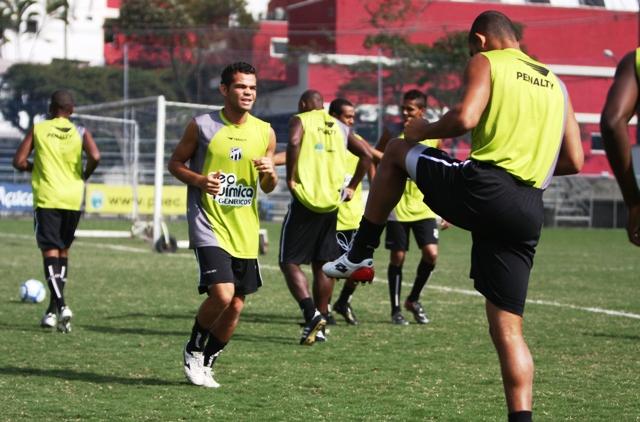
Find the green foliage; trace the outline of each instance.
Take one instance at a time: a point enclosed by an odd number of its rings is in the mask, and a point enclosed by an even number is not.
[[[116,68],[94,67],[83,67],[71,62],[55,61],[51,65],[29,64],[16,64],[9,68],[2,79],[0,89],[6,93],[0,101],[0,113],[15,127],[25,133],[33,123],[34,117],[47,112],[50,95],[57,89],[68,89],[73,91],[77,105],[118,100],[122,99],[122,70]],[[170,74],[165,71],[153,71],[134,69],[130,71],[130,96],[141,97],[163,94],[170,99],[176,99],[169,82]],[[28,124],[20,124],[22,112],[27,114]]]
[[[210,89],[209,82],[213,75],[218,75],[223,66],[234,59],[224,58],[225,50],[238,42],[237,37],[246,37],[244,32],[236,34],[229,28],[231,16],[236,18],[234,23],[246,29],[251,27],[253,23],[252,17],[246,10],[246,0],[126,0],[121,6],[119,18],[108,24],[114,32],[124,34],[129,45],[140,54],[130,60],[133,66],[156,67],[169,67],[173,75],[174,86],[180,100],[192,102],[203,102],[210,98]]]
[[[40,329],[37,324],[47,306],[19,303],[17,286],[28,278],[42,279],[42,258],[34,243],[32,219],[19,220],[0,218],[0,268],[4,268],[0,294],[3,299],[0,326],[0,389],[3,421],[52,419],[86,421],[188,421],[503,421],[507,419],[498,361],[488,333],[483,298],[469,294],[474,284],[468,277],[470,238],[466,232],[455,228],[442,232],[438,265],[421,297],[432,322],[428,325],[393,326],[389,322],[389,297],[384,273],[389,253],[380,247],[375,256],[380,280],[357,288],[351,303],[361,323],[358,327],[347,326],[340,320],[330,330],[327,343],[306,347],[298,346],[301,315],[285,284],[277,262],[279,224],[267,223],[271,250],[260,258],[264,285],[258,293],[248,296],[237,330],[215,365],[215,375],[223,388],[213,390],[191,386],[183,379],[181,354],[202,297],[196,291],[198,272],[193,252],[183,251],[170,256],[151,253],[149,246],[135,239],[77,239],[72,246],[66,298],[74,312],[73,331],[65,335]],[[592,312],[584,308],[604,308],[640,314],[637,250],[628,244],[623,230],[545,229],[537,252],[523,328],[535,361],[534,416],[538,421],[635,421],[640,413],[638,378],[639,319]],[[130,224],[113,220],[82,219],[80,228],[129,230]],[[408,293],[421,254],[415,249],[407,254],[403,295]],[[182,221],[169,228],[179,239],[186,239],[186,225]]]
[[[51,16],[64,22],[65,26],[69,24],[69,10],[70,6],[69,4],[69,0],[47,0],[46,7],[46,12]]]
[[[0,45],[6,42],[6,31],[11,31],[18,34],[21,25],[32,13],[29,9],[39,1],[35,0],[0,0]]]
[[[442,108],[451,107],[459,101],[462,93],[462,77],[469,57],[468,46],[468,31],[449,32],[430,45],[410,41],[405,31],[397,30],[404,27],[408,19],[423,12],[424,6],[408,0],[393,0],[379,4],[376,9],[368,10],[371,25],[380,31],[376,34],[367,36],[364,42],[364,47],[394,60],[393,64],[383,66],[384,102],[389,103],[399,103],[408,86],[415,85],[421,88]],[[360,92],[366,92],[370,95],[372,91],[371,87],[377,85],[376,65],[370,62],[361,62],[351,66],[349,70],[353,76],[352,80],[338,88],[341,95],[356,95]],[[514,21],[518,38],[522,37],[524,25]],[[521,45],[522,50],[526,51],[526,47]]]

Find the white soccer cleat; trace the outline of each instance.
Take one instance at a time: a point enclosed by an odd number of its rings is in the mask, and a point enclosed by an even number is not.
[[[46,313],[41,320],[40,325],[43,328],[55,328],[57,324],[57,318],[56,314],[52,313]]]
[[[183,351],[183,367],[185,375],[188,381],[195,385],[200,386],[204,385],[204,377],[205,375],[203,370],[204,366],[204,356],[202,352],[193,351],[188,353],[186,346]]]
[[[57,328],[59,332],[67,333],[71,331],[71,325],[70,321],[73,316],[71,309],[67,306],[61,307]]]
[[[366,259],[359,263],[354,263],[348,260],[347,253],[345,253],[336,260],[325,263],[322,268],[323,272],[328,276],[334,278],[343,278],[361,282],[370,282],[374,279],[373,259]]]
[[[204,387],[211,388],[219,388],[220,384],[213,378],[213,371],[211,367],[205,366],[203,368],[203,376],[202,380],[203,380],[202,386]]]

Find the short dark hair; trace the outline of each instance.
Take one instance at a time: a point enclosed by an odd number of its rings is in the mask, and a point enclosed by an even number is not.
[[[349,101],[343,98],[336,98],[330,103],[329,108],[329,114],[335,117],[338,117],[342,115],[343,111],[343,107],[348,106],[353,107],[353,104]]]
[[[74,105],[75,105],[73,96],[71,92],[67,90],[57,90],[51,95],[49,108],[52,112],[61,111],[72,112]]]
[[[221,84],[228,86],[232,85],[234,75],[237,73],[251,74],[256,75],[256,69],[250,64],[243,62],[235,62],[225,67],[221,74]]]
[[[512,21],[503,13],[493,10],[488,10],[477,16],[472,25],[469,32],[469,42],[473,41],[474,34],[479,33],[488,36],[492,36],[498,38],[506,38],[516,40],[519,38],[517,30]]]
[[[412,89],[403,94],[403,101],[411,101],[411,100],[415,101],[419,108],[426,108],[427,102],[427,96],[421,91],[416,89]]]

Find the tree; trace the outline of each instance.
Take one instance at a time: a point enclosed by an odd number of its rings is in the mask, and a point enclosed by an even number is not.
[[[4,94],[0,102],[0,113],[15,127],[25,133],[33,124],[35,116],[46,113],[50,96],[55,90],[68,89],[74,93],[76,104],[80,105],[111,101],[121,100],[122,84],[121,69],[100,67],[82,67],[72,62],[64,61],[54,61],[51,65],[29,64],[15,64],[8,69],[0,83],[0,89]],[[157,95],[161,92],[169,99],[175,99],[176,95],[170,83],[171,75],[167,72],[133,69],[130,76],[133,97],[143,97]],[[28,116],[26,123],[21,116]]]
[[[37,4],[38,0],[0,0],[0,46],[7,42],[7,31],[15,32],[15,38],[17,57],[21,57],[20,40],[20,28],[25,21],[37,14],[32,10],[32,6]]]
[[[128,0],[123,2],[119,18],[110,23],[114,32],[123,35],[120,42],[129,44],[130,49],[139,59],[131,61],[132,65],[159,67],[168,66],[173,73],[175,86],[181,100],[200,102],[210,98],[210,92],[206,92],[211,75],[219,70],[228,61],[227,54],[229,46],[234,44],[229,27],[231,23],[250,27],[253,21],[251,16],[246,10],[246,0]]]
[[[378,52],[387,58],[392,59],[392,64],[386,64],[382,66],[384,94],[383,102],[396,104],[400,103],[403,92],[410,86],[416,86],[426,91],[432,105],[437,105],[437,112],[453,106],[460,99],[462,92],[462,76],[469,58],[468,51],[468,31],[449,32],[430,45],[411,42],[408,37],[407,32],[400,29],[407,26],[407,19],[422,14],[425,5],[408,0],[389,0],[379,4],[377,9],[369,10],[371,25],[379,30],[377,34],[366,36],[364,47]],[[364,61],[353,65],[349,69],[352,75],[351,81],[339,87],[339,94],[371,98],[371,87],[377,84],[376,62]],[[522,39],[524,25],[514,22],[518,39]],[[526,51],[525,46],[521,45],[522,49]]]

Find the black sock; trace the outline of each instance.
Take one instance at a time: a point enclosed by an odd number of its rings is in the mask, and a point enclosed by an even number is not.
[[[50,292],[50,302],[49,309],[46,311],[53,313],[60,310],[60,309],[64,304],[63,292],[60,288],[57,275],[59,275],[59,259],[56,257],[45,257],[43,261],[45,278]]]
[[[59,287],[62,293],[64,294],[64,289],[66,285],[68,274],[68,258],[66,257],[60,257],[58,261],[60,270],[59,273]]]
[[[350,283],[345,282],[338,299],[337,299],[336,303],[345,304],[349,303],[351,299],[352,294],[355,292],[355,286],[351,285],[350,284]]]
[[[518,412],[509,413],[508,416],[508,422],[531,422],[532,420],[532,411],[516,411]]]
[[[191,336],[186,348],[188,352],[196,351],[201,352],[203,351],[209,334],[208,328],[202,327],[199,323],[196,316],[192,331]]]
[[[206,366],[212,367],[221,352],[227,344],[217,339],[214,335],[210,334],[209,339],[204,349],[204,362]]]
[[[427,282],[430,275],[432,271],[435,267],[435,265],[428,263],[423,260],[421,260],[418,266],[415,280],[410,294],[407,299],[408,300],[414,302],[418,301],[420,297],[422,291]]]
[[[303,316],[306,322],[310,321],[313,317],[315,313],[316,310],[315,305],[312,298],[308,297],[309,298],[302,299],[299,303],[300,309],[302,310]]]
[[[392,315],[400,311],[400,304],[399,304],[402,280],[402,267],[389,264],[388,269],[388,280],[389,294],[391,306],[391,313]]]
[[[385,224],[380,224],[382,225],[372,223],[364,217],[362,217],[358,231],[355,233],[352,246],[348,254],[349,261],[356,263],[360,263],[365,259],[372,258],[375,250],[379,245],[381,236],[385,226]]]

